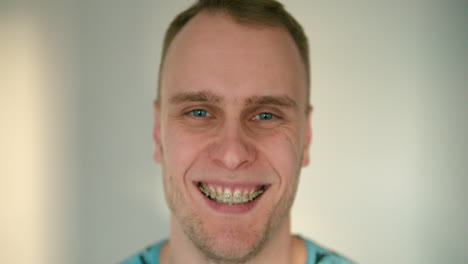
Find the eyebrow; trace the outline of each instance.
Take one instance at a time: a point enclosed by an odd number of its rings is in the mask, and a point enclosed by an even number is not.
[[[179,104],[189,102],[206,102],[219,104],[224,102],[223,98],[209,91],[201,91],[197,92],[183,92],[176,94],[170,98],[170,104]],[[297,107],[297,102],[290,97],[286,95],[280,96],[253,96],[245,99],[243,104],[247,106],[252,105],[274,105],[293,108]]]
[[[179,104],[187,102],[204,102],[219,103],[223,102],[223,99],[219,96],[218,96],[213,93],[205,91],[201,91],[199,92],[185,92],[179,93],[175,95],[170,98],[170,103],[175,104]]]
[[[296,101],[286,95],[282,95],[284,96],[254,96],[246,99],[245,101],[245,105],[274,105],[295,108],[297,105]]]

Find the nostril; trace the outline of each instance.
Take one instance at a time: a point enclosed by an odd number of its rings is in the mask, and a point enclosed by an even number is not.
[[[244,168],[254,161],[255,157],[255,150],[253,146],[248,140],[244,138],[239,135],[226,135],[226,131],[224,134],[220,134],[216,140],[209,148],[209,153],[210,159],[220,166],[232,171],[242,167]]]

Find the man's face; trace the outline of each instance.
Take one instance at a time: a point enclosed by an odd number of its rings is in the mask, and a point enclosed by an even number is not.
[[[280,230],[289,229],[289,212],[297,186],[300,168],[308,163],[308,149],[310,134],[308,103],[306,99],[306,74],[298,51],[290,35],[282,28],[239,25],[226,15],[202,13],[191,20],[178,34],[171,44],[166,57],[161,77],[161,95],[159,104],[155,108],[155,120],[154,137],[156,144],[154,159],[162,164],[166,197],[173,216],[173,225],[178,228],[208,257],[223,259],[246,259],[253,256]]]

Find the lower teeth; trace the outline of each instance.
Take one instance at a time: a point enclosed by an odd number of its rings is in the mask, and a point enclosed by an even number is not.
[[[217,192],[208,188],[207,188],[201,183],[199,183],[198,187],[201,192],[210,199],[217,202],[225,204],[233,205],[244,204],[252,201],[258,198],[264,191],[264,186],[263,186],[252,194],[248,193],[249,194],[242,195],[236,192],[233,196],[230,192],[225,193]]]

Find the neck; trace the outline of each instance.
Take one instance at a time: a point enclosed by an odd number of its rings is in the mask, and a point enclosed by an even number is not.
[[[272,264],[295,263],[305,263],[305,249],[303,243],[297,238],[290,235],[290,219],[289,215],[281,225],[265,244],[262,250],[253,258],[243,264],[249,264],[268,263]],[[160,262],[163,264],[175,264],[190,263],[197,264],[208,263],[216,264],[220,262],[208,260],[205,257],[185,234],[175,219],[171,216],[171,223],[170,240],[161,248],[160,257]]]

